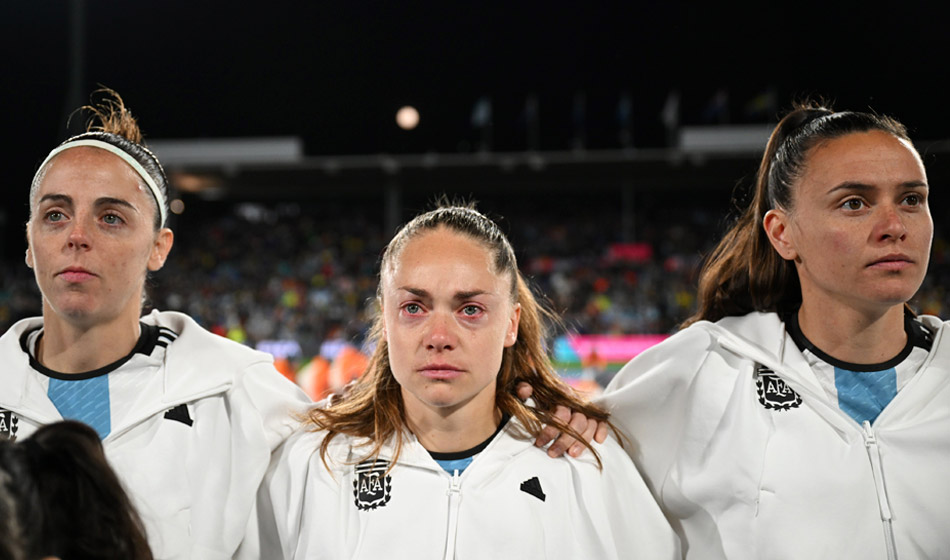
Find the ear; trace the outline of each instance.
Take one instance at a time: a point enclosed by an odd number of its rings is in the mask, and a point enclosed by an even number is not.
[[[773,247],[784,260],[794,261],[799,256],[796,249],[788,214],[783,209],[772,209],[767,212],[763,220],[763,227]]]
[[[512,313],[509,322],[508,328],[505,339],[504,347],[511,347],[517,342],[518,330],[520,320],[521,304],[517,302],[513,307]]]
[[[160,270],[163,266],[172,247],[174,238],[173,232],[168,228],[162,228],[157,235],[150,254],[148,262],[148,270],[153,272]]]
[[[27,247],[25,255],[25,263],[31,270],[34,266],[33,255],[31,247],[31,241],[29,229],[28,227],[26,230],[26,235]]]

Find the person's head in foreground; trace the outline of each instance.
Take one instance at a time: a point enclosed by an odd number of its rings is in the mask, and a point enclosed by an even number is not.
[[[0,522],[0,557],[16,560],[37,560],[41,558],[116,560],[151,560],[152,556],[148,546],[143,526],[119,480],[107,462],[97,432],[83,423],[72,421],[62,421],[41,427],[31,437],[17,441],[0,439]]]

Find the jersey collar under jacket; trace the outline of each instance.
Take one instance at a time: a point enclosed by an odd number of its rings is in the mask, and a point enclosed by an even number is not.
[[[472,478],[470,472],[490,474],[496,472],[490,465],[498,463],[507,463],[519,454],[530,450],[531,446],[523,445],[525,431],[516,417],[512,417],[482,452],[475,457],[471,465],[459,475],[463,480]],[[431,456],[412,433],[407,431],[397,464],[404,468],[419,468],[436,472],[447,477],[452,477]],[[362,461],[370,448],[360,445],[367,440],[354,441],[350,444],[345,436],[338,436],[331,442],[327,457],[334,462],[345,462]],[[387,461],[394,455],[395,447],[390,440],[381,447],[378,460]]]
[[[801,395],[805,405],[810,407],[823,417],[843,439],[863,438],[861,427],[845,413],[828,396],[802,354],[793,343],[786,344],[787,337],[783,322],[776,313],[753,313],[745,316],[725,318],[715,323],[703,322],[695,323],[698,327],[715,334],[721,346],[741,358],[749,359],[772,370]],[[926,375],[916,375],[883,411],[874,425],[885,423],[890,416],[906,417],[913,414],[919,403],[912,398],[901,398],[907,392],[917,393],[922,390],[936,395],[938,387],[950,382],[950,349],[939,344],[939,338],[944,335],[943,323],[936,317],[921,315],[920,320],[935,333],[933,349],[919,370]],[[747,374],[754,375],[752,369]]]
[[[13,412],[23,417],[33,419],[43,424],[61,420],[61,416],[47,395],[46,387],[41,383],[39,377],[21,373],[30,370],[30,355],[23,350],[20,344],[20,338],[25,333],[42,327],[42,318],[35,317],[21,320],[14,324],[0,339],[0,356],[3,356],[4,365],[0,370],[0,407]]]
[[[235,344],[235,352],[208,352],[208,348],[218,348],[212,343],[219,343],[215,335],[200,327],[193,319],[182,313],[154,311],[141,319],[144,323],[168,328],[180,335],[166,353],[164,374],[160,388],[142,394],[128,418],[121,426],[116,426],[108,438],[114,438],[140,420],[178,405],[212,395],[226,392],[232,387],[236,373],[258,362],[272,364],[273,358],[268,354]],[[10,361],[10,367],[0,368],[0,407],[42,423],[60,420],[61,416],[47,396],[45,389],[35,376],[19,374],[29,370],[29,356],[20,346],[20,338],[24,332],[42,327],[42,317],[19,320],[0,340],[0,354]]]

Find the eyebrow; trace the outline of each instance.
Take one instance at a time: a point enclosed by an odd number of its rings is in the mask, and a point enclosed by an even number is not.
[[[466,300],[481,295],[492,295],[494,293],[483,290],[473,290],[469,291],[464,291],[456,292],[453,297],[454,300]],[[396,289],[408,292],[420,298],[431,298],[431,294],[427,291],[423,289],[403,286]]]
[[[877,189],[874,185],[858,182],[850,181],[846,181],[834,187],[827,192],[830,194],[844,190],[851,191],[866,192]],[[929,186],[926,182],[918,180],[904,181],[897,186],[900,188],[929,188]]]
[[[71,206],[73,204],[73,200],[71,196],[60,194],[48,194],[41,197],[38,202],[42,203],[45,202],[54,202],[63,204]]]
[[[137,211],[138,209],[126,200],[112,197],[100,197],[94,201],[94,206],[98,207],[109,206],[120,206]],[[48,194],[41,197],[39,203],[47,202],[51,202],[63,204],[72,207],[74,203],[72,196],[62,194]]]

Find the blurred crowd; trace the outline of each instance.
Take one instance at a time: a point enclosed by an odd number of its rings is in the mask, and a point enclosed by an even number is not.
[[[183,311],[214,332],[255,347],[270,340],[270,348],[301,361],[321,354],[331,360],[346,344],[361,346],[372,323],[378,258],[390,235],[381,224],[383,211],[357,205],[255,204],[218,205],[175,223],[176,243],[165,268],[148,281],[149,307]],[[713,246],[724,223],[721,209],[696,207],[672,220],[660,213],[638,219],[636,239],[622,240],[620,218],[602,210],[569,208],[570,215],[528,211],[521,217],[507,208],[504,223],[525,273],[564,318],[567,330],[582,334],[645,334],[670,332],[695,310],[695,281],[704,254]],[[40,300],[31,271],[20,261],[4,263],[0,279],[0,328],[5,329],[19,318],[40,313]],[[950,246],[937,230],[929,276],[913,304],[918,311],[945,317],[950,309]]]

